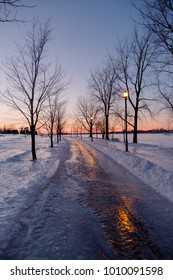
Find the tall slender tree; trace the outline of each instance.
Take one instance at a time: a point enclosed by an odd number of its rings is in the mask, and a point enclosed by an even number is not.
[[[150,40],[151,36],[150,33],[145,34],[141,36],[136,30],[135,30],[131,40],[130,41],[126,40],[123,44],[121,42],[116,50],[118,54],[116,59],[112,59],[113,65],[114,70],[118,76],[119,86],[122,92],[127,90],[129,94],[128,98],[132,109],[133,121],[133,128],[134,132],[133,137],[133,142],[137,144],[138,126],[139,118],[139,114],[145,111],[150,112],[149,105],[149,101],[154,99],[148,96],[146,90],[151,82],[149,76],[150,71],[150,66],[154,63],[155,49],[151,43],[150,45]]]
[[[85,130],[89,132],[91,139],[93,136],[93,126],[96,121],[98,110],[98,109],[95,102],[94,102],[93,98],[86,96],[88,97],[80,97],[78,100],[76,114],[76,118]]]
[[[67,104],[67,100],[63,99],[64,100],[60,99],[59,99],[57,103],[57,107],[55,121],[55,127],[57,138],[57,142],[61,141],[62,133],[63,130],[65,125],[66,125],[67,121],[67,112],[66,108]]]
[[[42,121],[39,123],[43,123],[42,126],[43,127],[47,130],[48,135],[50,138],[51,143],[51,147],[53,147],[54,146],[53,139],[55,124],[57,109],[57,96],[56,96],[52,98],[50,96],[48,99],[48,104],[44,111],[42,115]]]
[[[36,160],[35,133],[40,114],[44,109],[45,104],[49,98],[56,95],[64,89],[66,85],[64,81],[64,73],[61,66],[57,62],[51,74],[50,69],[51,64],[46,64],[44,61],[47,49],[47,45],[51,38],[51,30],[49,21],[43,24],[36,19],[33,23],[32,30],[27,33],[24,46],[17,46],[17,56],[7,59],[5,66],[5,72],[8,80],[7,89],[5,92],[1,92],[1,100],[13,108],[19,111],[26,119],[29,125],[31,133],[31,143],[32,159]]]
[[[108,60],[103,66],[90,73],[90,78],[88,83],[91,96],[94,98],[97,104],[98,108],[98,110],[104,112],[105,124],[106,139],[109,140],[109,117],[111,112],[111,108],[114,106],[115,100],[115,93],[114,95],[115,89],[115,85],[117,78],[117,74],[112,68],[109,62]]]

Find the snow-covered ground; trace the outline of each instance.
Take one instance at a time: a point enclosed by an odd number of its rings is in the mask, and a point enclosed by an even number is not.
[[[0,137],[0,250],[5,247],[10,237],[10,232],[13,222],[24,206],[29,204],[32,200],[36,192],[40,190],[54,173],[58,166],[60,155],[63,151],[64,141],[56,145],[54,149],[50,148],[50,139],[46,137],[37,136],[37,152],[38,160],[34,162],[31,160],[30,145],[30,137],[21,135],[6,135]],[[173,202],[173,135],[156,134],[142,135],[139,135],[139,144],[135,145],[131,143],[131,136],[129,136],[129,153],[125,152],[125,147],[123,141],[123,137],[119,135],[114,136],[119,138],[120,142],[101,140],[103,139],[95,139],[92,143],[90,138],[86,137],[81,138],[74,137],[74,138],[92,145],[114,159],[129,170],[136,176],[153,188],[158,192]]]
[[[24,135],[8,135],[2,136],[1,134],[0,141],[0,250],[3,249],[8,241],[13,222],[25,204],[31,202],[34,196],[51,176],[53,175],[57,168],[59,163],[59,151],[58,146],[54,149],[50,148],[50,141],[49,137],[45,137],[37,136],[36,138],[37,154],[38,160],[34,162],[31,160],[30,143],[30,136],[25,137]]]
[[[130,144],[129,147],[129,151],[140,157],[150,161],[169,171],[173,172],[173,134],[169,133],[171,134],[140,134],[138,135],[139,143],[138,145],[134,144],[132,144],[132,133],[128,136]],[[117,137],[120,141],[120,143],[116,145],[119,149],[124,151],[123,135],[118,135],[118,134],[114,136]]]
[[[129,135],[129,152],[125,152],[125,144],[123,141],[123,136],[118,134],[114,137],[118,138],[119,142],[113,141],[108,141],[100,139],[96,139],[92,142],[89,138],[84,138],[84,141],[88,142],[91,145],[108,155],[127,169],[133,174],[155,190],[159,193],[167,198],[173,202],[173,134],[139,134],[139,144],[132,144],[132,135]]]

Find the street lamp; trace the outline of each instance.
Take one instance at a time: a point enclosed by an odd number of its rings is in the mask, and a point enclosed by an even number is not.
[[[123,91],[123,97],[125,100],[125,150],[127,153],[128,149],[128,142],[127,127],[127,100],[129,96],[129,94],[126,90],[124,93]]]
[[[93,116],[90,116],[90,133],[91,141],[93,141],[92,129],[93,125]]]

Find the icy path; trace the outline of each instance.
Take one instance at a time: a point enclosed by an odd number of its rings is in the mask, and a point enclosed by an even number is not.
[[[172,248],[173,240],[172,232],[173,220],[173,206],[171,202],[159,195],[131,174],[127,170],[110,158],[88,145],[78,140],[71,139],[63,144],[63,152],[59,156],[60,162],[59,167],[56,173],[35,198],[32,203],[24,208],[13,233],[13,237],[3,256],[6,259],[123,259],[169,259],[173,257],[173,252]],[[68,142],[70,145],[72,154],[70,153]]]
[[[114,254],[107,244],[96,216],[78,202],[78,196],[86,192],[84,188],[82,189],[78,183],[78,173],[71,173],[74,161],[68,157],[70,157],[70,151],[67,143],[63,143],[63,153],[59,154],[60,164],[58,170],[41,192],[36,197],[30,205],[23,209],[22,215],[16,223],[16,227],[13,232],[13,238],[6,250],[6,254],[1,258],[12,259],[95,259],[116,258],[116,254]]]
[[[163,162],[169,163],[171,164],[170,169],[172,168],[173,164],[173,148],[169,148],[171,152],[169,150],[169,156],[164,155],[160,153],[160,149],[157,145],[157,153],[155,150],[155,158],[152,154],[148,148],[148,147],[152,146],[152,150],[155,145],[145,144],[140,144],[136,145],[132,144],[129,145],[129,152],[124,152],[125,148],[123,143],[116,143],[116,142],[99,139],[94,139],[93,143],[90,138],[84,138],[81,140],[96,148],[112,158],[131,172],[135,176],[139,178],[149,186],[153,188],[157,192],[164,196],[173,202],[173,172],[168,170],[165,165],[165,168],[161,167],[163,164]],[[168,144],[169,143],[164,143],[163,148],[164,151],[168,149]],[[139,152],[134,151],[134,146],[137,151]],[[173,138],[171,135],[170,138],[171,140]],[[171,147],[172,142],[169,144]],[[157,162],[158,164],[154,163]]]

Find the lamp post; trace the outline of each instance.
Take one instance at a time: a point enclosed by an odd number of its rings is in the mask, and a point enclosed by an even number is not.
[[[123,91],[123,96],[125,100],[125,150],[127,153],[128,149],[128,141],[127,126],[127,100],[129,96],[129,94],[126,90],[124,93]]]
[[[91,141],[93,141],[92,129],[93,125],[93,116],[90,116],[90,133]]]

